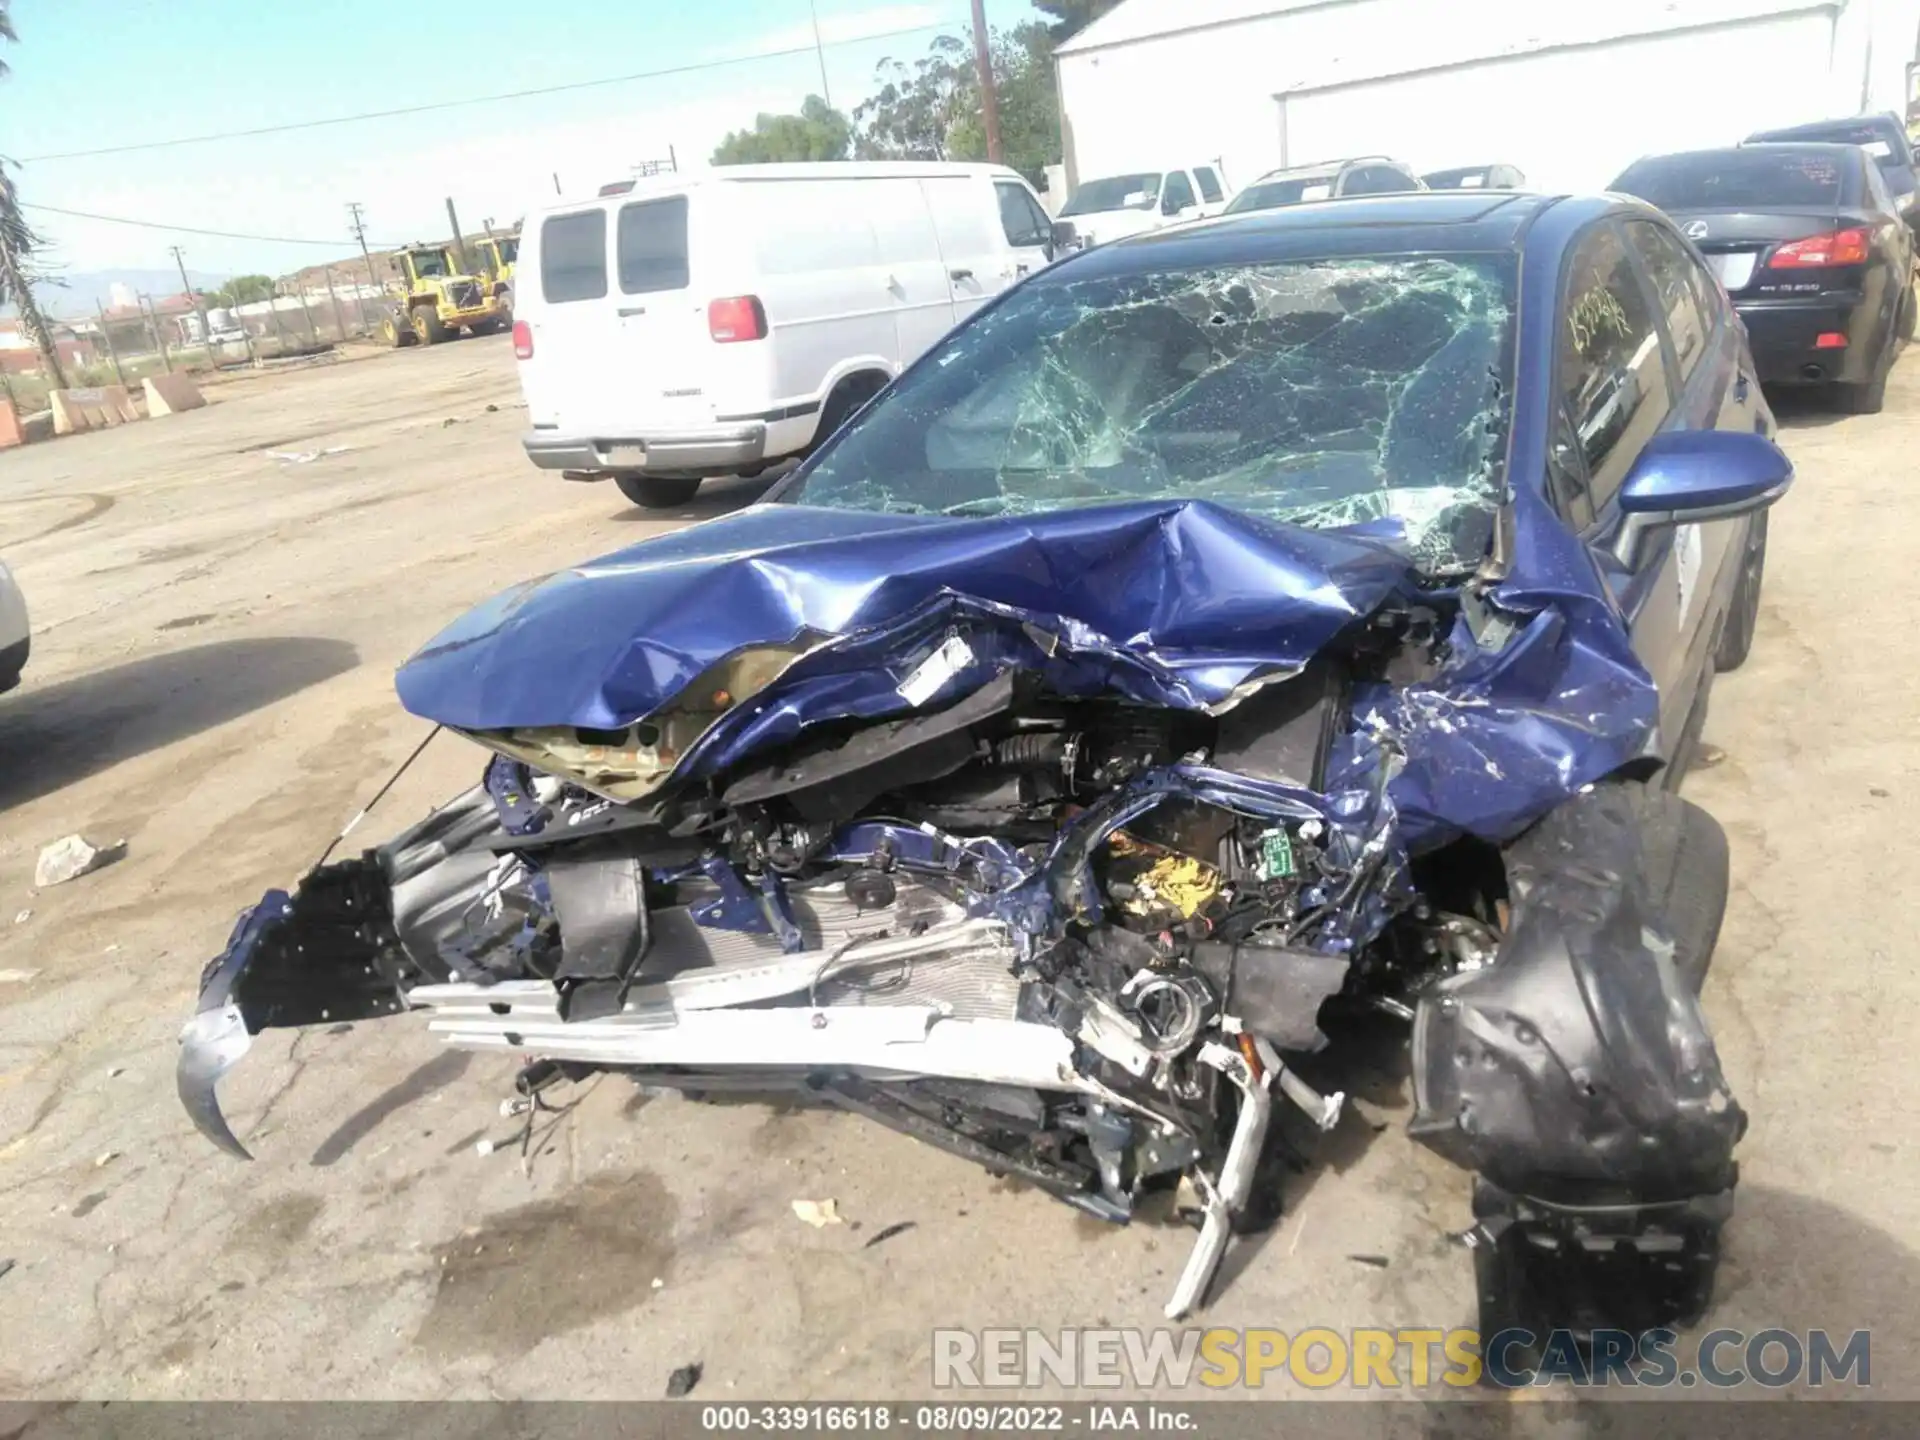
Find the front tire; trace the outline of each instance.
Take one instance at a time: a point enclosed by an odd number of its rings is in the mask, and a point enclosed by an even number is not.
[[[636,505],[648,509],[666,509],[684,505],[693,499],[702,482],[700,477],[673,477],[621,474],[614,477],[618,487],[625,496]]]
[[[452,333],[440,320],[436,310],[423,306],[413,312],[415,333],[421,346],[429,346],[451,338]]]
[[[1714,657],[1715,669],[1722,673],[1738,669],[1748,658],[1754,641],[1765,567],[1767,535],[1767,513],[1763,510],[1754,516],[1747,538],[1732,599]]]
[[[383,320],[381,330],[382,339],[391,348],[398,349],[413,345],[417,339],[410,317],[403,317],[388,313]]]

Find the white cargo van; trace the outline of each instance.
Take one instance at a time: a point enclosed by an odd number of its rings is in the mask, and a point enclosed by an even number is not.
[[[1018,173],[998,166],[900,162],[744,166],[610,184],[596,197],[558,203],[527,217],[516,271],[514,343],[531,425],[523,443],[534,464],[579,479],[614,479],[629,499],[649,507],[688,501],[706,475],[750,474],[813,447],[963,317],[1053,258],[1052,222]]]

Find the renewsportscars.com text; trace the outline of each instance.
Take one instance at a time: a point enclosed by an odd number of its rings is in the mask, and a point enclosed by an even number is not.
[[[1363,1328],[1344,1331],[1316,1327],[1290,1333],[1275,1329],[1113,1329],[934,1331],[931,1382],[938,1389],[1033,1388],[1048,1384],[1072,1388],[1255,1389],[1289,1380],[1309,1388],[1420,1389],[1433,1385],[1517,1387],[1565,1381],[1581,1386],[1776,1388],[1799,1384],[1865,1389],[1871,1385],[1871,1332],[1716,1329],[1684,1341],[1673,1331],[1596,1330],[1583,1342],[1571,1332],[1500,1331],[1485,1340],[1472,1329]]]

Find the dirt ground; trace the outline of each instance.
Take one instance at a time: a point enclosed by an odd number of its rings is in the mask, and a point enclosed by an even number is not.
[[[1149,1224],[1115,1229],[851,1117],[648,1098],[615,1079],[592,1084],[531,1167],[474,1143],[511,1134],[498,1114],[514,1065],[446,1051],[406,1019],[265,1037],[223,1088],[228,1114],[259,1160],[231,1162],[195,1135],[172,1093],[177,1034],[239,908],[298,875],[427,730],[394,701],[391,672],[439,626],[504,585],[752,500],[761,483],[714,484],[683,512],[635,512],[608,486],[571,486],[524,463],[510,349],[494,338],[226,385],[206,411],[0,455],[0,549],[28,595],[36,628],[26,681],[0,704],[0,1255],[0,1397],[658,1397],[676,1366],[704,1363],[699,1399],[922,1396],[935,1326],[1156,1325],[1191,1235]],[[1774,517],[1765,607],[1754,659],[1717,685],[1707,739],[1727,756],[1688,784],[1731,832],[1735,890],[1706,1000],[1734,1086],[1754,1118],[1713,1324],[1873,1330],[1874,1393],[1920,1397],[1920,1154],[1914,1036],[1920,986],[1910,805],[1920,804],[1920,638],[1907,628],[1920,360],[1907,361],[1884,416],[1840,419],[1803,405],[1787,421],[1800,484]],[[1466,1179],[1404,1138],[1405,1088],[1385,1072],[1358,1076],[1359,1104],[1288,1188],[1284,1221],[1236,1248],[1206,1322],[1234,1326],[1471,1325]],[[443,737],[356,838],[370,843],[477,778],[481,752]],[[129,846],[112,867],[40,894],[30,888],[38,848],[71,831]],[[795,1221],[790,1201],[833,1197],[850,1224],[816,1231]]]

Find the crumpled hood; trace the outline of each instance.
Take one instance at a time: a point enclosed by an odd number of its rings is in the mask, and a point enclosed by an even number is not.
[[[403,705],[424,718],[465,730],[567,725],[613,729],[655,712],[716,661],[744,648],[789,644],[813,634],[857,668],[886,670],[891,690],[963,611],[1013,649],[1029,646],[1093,668],[1072,690],[1111,688],[1140,701],[1187,709],[1219,705],[1245,682],[1300,668],[1343,627],[1379,606],[1406,575],[1405,558],[1372,540],[1278,525],[1204,502],[1147,502],[1009,518],[954,520],[769,504],[670,534],[505,591],[446,628],[401,669],[396,683]],[[842,667],[817,654],[787,674],[788,683]],[[857,704],[838,713],[873,713]]]
[[[812,643],[774,682],[715,722],[678,763],[680,775],[710,776],[831,720],[874,720],[961,697],[1009,668],[1039,673],[1056,692],[1192,710],[1224,710],[1244,686],[1293,674],[1342,631],[1409,584],[1408,560],[1391,544],[1364,535],[1293,528],[1205,502],[1168,500],[969,521],[771,504],[667,535],[504,592],[445,629],[398,672],[399,697],[412,713],[465,731],[567,725],[614,729],[658,711],[716,662],[747,648]],[[1505,578],[1483,595],[1498,624],[1482,635],[1457,615],[1439,673],[1405,686],[1358,684],[1332,760],[1331,788],[1366,788],[1385,765],[1404,841],[1414,848],[1463,832],[1498,842],[1584,787],[1655,751],[1659,692],[1635,653],[1592,553],[1526,488],[1511,496],[1513,531]]]

